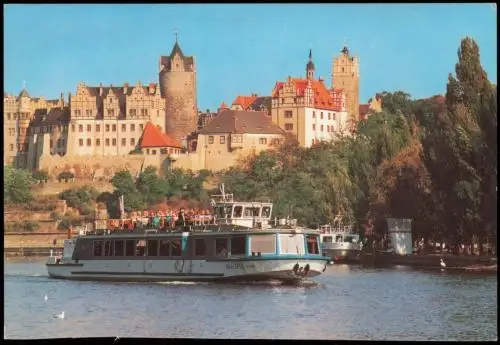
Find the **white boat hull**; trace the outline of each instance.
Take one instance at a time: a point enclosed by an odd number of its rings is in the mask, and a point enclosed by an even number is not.
[[[47,266],[49,277],[56,278],[79,280],[108,281],[192,281],[263,280],[280,280],[284,281],[297,280],[314,277],[320,274],[326,270],[327,259],[323,258],[312,259],[300,258],[275,258],[277,259],[237,260],[220,260],[216,261],[196,260],[91,260],[75,262],[64,260],[58,264],[49,262]]]

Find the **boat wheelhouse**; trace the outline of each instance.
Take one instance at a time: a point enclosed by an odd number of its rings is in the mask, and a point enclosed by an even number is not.
[[[63,257],[50,257],[47,265],[49,277],[82,280],[167,281],[171,280],[194,281],[207,280],[214,281],[227,280],[248,281],[267,280],[296,281],[319,275],[325,270],[329,259],[323,256],[320,243],[320,235],[318,231],[297,226],[294,220],[271,221],[272,202],[244,202],[234,201],[231,194],[225,194],[222,187],[222,195],[212,195],[212,204],[215,216],[209,223],[195,220],[178,223],[172,228],[152,229],[137,228],[118,231],[103,229],[87,233],[74,239],[66,240]]]
[[[352,222],[343,222],[341,216],[337,216],[332,225],[323,225],[319,227],[322,251],[325,255],[329,257],[335,262],[358,262],[362,246],[360,235],[355,232],[355,224]]]

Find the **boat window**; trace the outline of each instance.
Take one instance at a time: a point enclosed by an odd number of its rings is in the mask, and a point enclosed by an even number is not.
[[[269,218],[270,216],[271,211],[271,207],[267,206],[264,206],[262,209],[262,216],[260,217],[265,218]]]
[[[137,240],[136,243],[136,249],[135,256],[145,256],[146,246],[145,240]]]
[[[170,244],[171,243],[167,240],[160,240],[159,243],[159,255],[162,256],[169,256]]]
[[[338,243],[342,242],[342,235],[337,235],[336,238],[336,242]]]
[[[240,218],[242,217],[243,207],[241,206],[236,206],[234,207],[233,218]]]
[[[280,254],[286,254],[303,255],[305,250],[304,245],[304,234],[280,234]]]
[[[226,209],[226,215],[225,213],[226,218],[231,218],[232,216],[232,206],[227,206]]]
[[[243,216],[246,217],[251,217],[253,216],[252,207],[245,207],[244,209]]]
[[[114,243],[115,256],[123,256],[124,254],[124,241],[122,240],[115,240]]]
[[[260,212],[261,208],[259,207],[254,207],[253,210],[253,215],[254,217],[258,217],[260,216]]]
[[[126,251],[125,255],[128,256],[134,256],[135,252],[135,240],[126,240]]]
[[[158,256],[158,240],[148,240],[147,249],[147,255],[150,256]]]
[[[317,235],[308,235],[306,236],[307,242],[307,250],[308,254],[317,255],[319,254],[318,237]]]
[[[114,247],[111,240],[108,240],[104,242],[104,256],[114,256]]]
[[[332,236],[324,236],[323,238],[323,242],[326,243],[332,243]]]
[[[215,245],[216,252],[216,256],[225,257],[227,257],[228,249],[228,239],[226,238],[217,238],[216,241],[216,247]]]
[[[269,235],[252,235],[250,238],[250,251],[256,255],[260,252],[261,253],[275,253],[276,247],[276,236],[273,234]]]
[[[180,239],[176,239],[171,241],[171,256],[181,256],[181,241]]]
[[[344,242],[356,243],[356,237],[354,236],[345,236],[344,238]]]
[[[94,256],[102,256],[103,252],[103,241],[97,240],[99,241],[93,241],[93,252]]]
[[[231,255],[246,255],[246,237],[244,236],[241,236],[237,237],[231,238]]]
[[[206,254],[206,243],[205,239],[195,239],[195,256],[205,256]]]

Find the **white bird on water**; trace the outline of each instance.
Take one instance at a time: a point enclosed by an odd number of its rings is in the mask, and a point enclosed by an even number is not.
[[[60,314],[56,315],[56,317],[60,319],[64,319],[65,318],[65,314],[64,311]]]
[[[442,268],[446,268],[446,264],[441,257],[440,262],[440,264]]]
[[[44,297],[45,302],[46,301],[48,300],[48,296],[46,294]]]

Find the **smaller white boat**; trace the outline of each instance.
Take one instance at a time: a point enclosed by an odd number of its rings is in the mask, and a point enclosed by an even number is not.
[[[325,256],[329,256],[333,262],[355,262],[359,261],[359,256],[362,249],[362,243],[360,237],[360,235],[355,232],[355,224],[351,222],[344,223],[341,216],[337,216],[332,225],[323,225],[319,227],[320,233],[320,238],[322,251]]]

